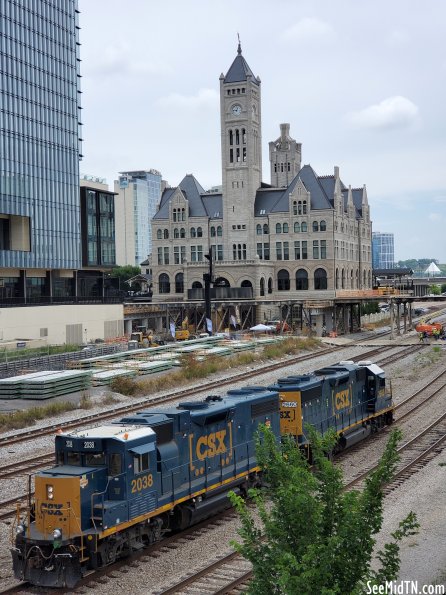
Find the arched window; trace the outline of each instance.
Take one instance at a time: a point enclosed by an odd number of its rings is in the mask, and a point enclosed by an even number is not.
[[[296,273],[295,282],[296,280],[296,290],[308,290],[308,274],[306,270],[302,269],[298,269]]]
[[[368,286],[370,289],[371,285],[371,272],[369,269],[368,274]]]
[[[305,199],[302,203],[302,206],[303,214],[307,214],[307,202]]]
[[[181,220],[184,221],[185,221],[185,210],[183,207],[181,210]]]
[[[179,229],[177,228],[175,228],[174,231],[174,239],[178,239],[180,237],[179,233]]]
[[[157,231],[157,239],[162,239],[162,231],[163,230],[159,229]]]
[[[176,274],[175,279],[175,293],[184,293],[184,277],[182,272]]]
[[[203,228],[199,227],[197,229],[197,237],[202,237],[203,233],[202,234],[202,229]]]
[[[264,224],[263,227],[263,233],[264,235],[269,234],[269,228],[268,224]]]
[[[359,286],[359,273],[358,269],[356,269],[355,278],[356,287],[358,290]]]
[[[264,296],[265,294],[265,282],[264,278],[261,278],[260,281],[260,296]]]
[[[172,213],[173,217],[173,222],[176,222],[177,220],[177,209],[173,209]]]
[[[196,236],[196,229],[193,227],[191,227],[190,232],[190,236],[191,238],[195,238]]]
[[[181,228],[180,231],[180,238],[184,238],[186,237],[186,233],[184,228]]]
[[[300,233],[300,224],[297,220],[294,224],[294,233]]]
[[[281,269],[278,273],[277,278],[277,283],[278,291],[285,291],[290,289],[290,282],[289,273],[285,269]]]
[[[293,201],[293,215],[297,215],[298,214],[297,205],[297,201]]]
[[[341,276],[341,288],[344,289],[345,289],[345,271],[346,270],[342,269]]]
[[[202,289],[203,287],[201,282],[197,281],[196,281],[192,283],[192,289]]]
[[[262,228],[261,224],[257,224],[256,227],[256,233],[257,235],[261,235],[262,233]]]
[[[366,288],[367,284],[366,286],[366,272],[364,269],[363,276],[363,288]]]
[[[169,237],[169,231],[168,229],[164,229],[164,239],[168,239]]]
[[[228,280],[224,277],[218,277],[215,279],[214,286],[217,287],[230,287],[230,284]]]
[[[220,237],[222,236],[222,226],[217,226],[217,236]]]
[[[273,290],[273,286],[272,279],[271,276],[268,280],[268,294],[271,294]]]
[[[307,232],[307,224],[306,222],[302,222],[301,225],[301,231],[303,232]]]
[[[326,222],[325,220],[321,220],[320,223],[319,227],[321,232],[326,231]]]
[[[325,270],[321,268],[319,268],[315,270],[314,275],[314,286],[315,290],[323,290],[327,289],[327,274]]]
[[[351,270],[350,273],[350,288],[352,289],[354,288],[353,281],[353,270]]]
[[[338,289],[339,289],[339,271],[340,270],[336,269],[335,276],[335,288]]]
[[[318,232],[319,230],[319,226],[317,221],[313,221],[312,227],[313,231],[314,232]]]
[[[276,226],[276,234],[281,234],[282,232],[282,225],[279,223],[277,223]]]
[[[170,281],[169,277],[166,273],[162,273],[159,277],[159,293],[162,294],[166,294],[170,293]]]
[[[216,230],[214,226],[211,226],[210,231],[210,235],[211,237],[215,237],[216,235]]]
[[[288,233],[289,231],[289,227],[288,223],[284,223],[282,229],[283,233]]]

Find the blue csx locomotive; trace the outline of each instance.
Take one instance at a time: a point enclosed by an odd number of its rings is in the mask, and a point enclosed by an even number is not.
[[[261,474],[256,460],[254,438],[260,423],[268,425],[280,441],[281,435],[292,434],[301,447],[306,447],[305,424],[310,423],[323,433],[332,426],[340,436],[339,447],[347,446],[383,425],[391,423],[393,412],[391,392],[386,388],[384,372],[375,364],[343,362],[305,375],[283,378],[271,387],[250,387],[230,391],[223,397],[208,397],[203,401],[186,402],[165,410],[149,409],[105,426],[57,434],[55,444],[56,466],[35,475],[35,495],[29,494],[29,506],[17,514],[12,552],[15,577],[40,586],[73,587],[88,569],[100,567],[158,540],[168,532],[180,530],[228,506],[228,490],[246,494],[248,488],[261,484]]]

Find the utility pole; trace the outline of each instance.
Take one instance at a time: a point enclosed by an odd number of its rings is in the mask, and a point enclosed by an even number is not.
[[[205,258],[209,261],[209,268],[208,273],[203,273],[204,287],[205,313],[206,321],[211,320],[211,300],[210,293],[211,285],[214,281],[213,276],[213,258],[212,247],[210,247],[209,253],[205,254]],[[209,331],[207,327],[207,321],[206,324],[206,329],[212,336],[212,331]]]

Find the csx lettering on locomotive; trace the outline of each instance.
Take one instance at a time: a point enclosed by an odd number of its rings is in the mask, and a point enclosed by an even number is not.
[[[199,460],[203,460],[208,457],[211,458],[219,454],[226,452],[227,448],[225,443],[225,439],[227,432],[225,429],[218,432],[213,432],[198,439],[196,446],[196,455]]]
[[[351,406],[350,393],[350,389],[348,388],[336,393],[335,396],[334,402],[336,410],[341,410],[347,408]]]

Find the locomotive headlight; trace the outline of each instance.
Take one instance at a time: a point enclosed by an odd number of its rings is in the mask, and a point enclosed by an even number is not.
[[[47,485],[47,498],[49,499],[53,499],[54,497],[54,492],[53,494],[54,489],[52,485]]]
[[[62,533],[60,529],[55,529],[52,534],[54,539],[57,540],[61,538],[62,537]]]
[[[24,524],[22,523],[20,523],[16,528],[16,534],[19,535],[24,533],[26,528]]]

